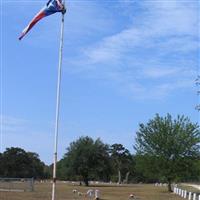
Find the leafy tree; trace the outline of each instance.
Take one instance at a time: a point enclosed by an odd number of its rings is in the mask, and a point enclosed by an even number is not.
[[[36,153],[31,152],[27,152],[27,155],[30,161],[29,169],[29,173],[32,177],[36,178],[40,178],[44,177],[45,164],[39,159],[39,155]]]
[[[75,175],[70,172],[69,171],[68,163],[67,158],[64,158],[60,160],[57,164],[57,175],[58,179],[63,180],[67,179],[70,180],[75,180],[74,176]]]
[[[114,168],[117,169],[118,177],[118,183],[121,184],[122,180],[121,175],[122,177],[122,171],[126,171],[126,175],[125,182],[128,182],[128,177],[130,173],[130,169],[132,160],[132,157],[129,151],[121,144],[112,144],[110,150],[111,156],[111,160],[112,158]]]
[[[43,169],[43,176],[40,178],[46,179],[50,179],[52,176],[52,172],[53,170],[50,166],[46,165],[45,165]]]
[[[27,155],[25,151],[24,150],[20,148],[16,148],[12,147],[13,148],[7,148],[5,152],[3,154],[3,159],[2,157],[3,162],[4,176],[7,177],[17,177],[21,178],[24,177],[24,178],[29,176],[29,166],[30,160]]]
[[[30,152],[26,152],[26,151],[20,148],[16,148],[12,147],[11,148],[7,148],[6,150],[0,157],[1,162],[0,167],[0,176],[5,177],[30,178],[34,177],[35,178],[42,178],[44,174],[44,167],[45,167],[44,163],[40,161],[38,154]]]
[[[136,164],[135,169],[135,173],[137,182],[142,182],[149,183],[161,181],[166,181],[161,179],[163,178],[159,176],[158,170],[159,166],[156,165],[155,157],[148,154],[143,155],[141,154],[137,154],[135,157]]]
[[[105,180],[109,179],[110,171],[110,165],[108,149],[108,145],[104,144],[99,138],[95,142],[92,138],[88,137],[80,137],[79,139],[74,142],[71,143],[69,148],[68,148],[64,158],[59,166],[62,169],[66,168],[65,169],[66,175],[71,175],[71,177],[75,177],[79,178],[81,177],[87,187],[89,183],[88,181],[91,179],[95,179],[97,178]]]
[[[138,158],[136,165],[143,171],[145,175],[154,179],[160,179],[168,181],[168,190],[171,191],[171,185],[172,181],[177,180],[184,176],[194,173],[195,167],[200,157],[200,133],[199,128],[197,124],[193,124],[187,117],[183,116],[178,116],[174,121],[169,113],[166,117],[161,117],[157,114],[154,119],[150,120],[147,124],[143,124],[143,123],[139,125],[139,131],[137,132],[135,149],[136,149]]]

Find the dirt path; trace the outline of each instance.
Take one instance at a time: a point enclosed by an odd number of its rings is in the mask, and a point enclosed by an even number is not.
[[[184,185],[192,187],[196,189],[200,190],[200,185],[198,184],[184,184]]]

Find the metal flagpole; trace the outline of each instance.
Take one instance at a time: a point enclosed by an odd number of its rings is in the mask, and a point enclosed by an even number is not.
[[[56,182],[56,172],[57,160],[57,156],[58,138],[58,132],[59,118],[60,100],[60,88],[61,82],[62,68],[62,64],[63,48],[64,30],[64,16],[65,12],[63,12],[62,15],[61,30],[60,41],[59,58],[58,72],[57,87],[56,107],[56,112],[55,127],[55,131],[54,148],[54,157],[53,172],[53,176],[52,193],[52,200],[55,200],[55,196]]]

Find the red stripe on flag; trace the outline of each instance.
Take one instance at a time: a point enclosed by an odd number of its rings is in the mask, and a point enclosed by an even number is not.
[[[46,16],[44,11],[43,10],[39,12],[32,20],[29,24],[23,31],[20,37],[19,38],[20,41],[30,30],[36,23],[44,17]]]

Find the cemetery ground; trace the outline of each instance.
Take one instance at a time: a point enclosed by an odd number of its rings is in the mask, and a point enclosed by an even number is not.
[[[151,184],[135,184],[119,186],[115,185],[90,185],[89,187],[79,186],[75,186],[66,183],[58,182],[57,187],[57,196],[56,200],[91,200],[83,196],[74,195],[72,191],[76,189],[78,192],[86,193],[88,189],[98,189],[100,192],[101,200],[128,200],[130,194],[134,194],[137,198],[135,199],[142,200],[181,200],[182,198],[172,193],[167,193],[167,187],[156,187]],[[0,192],[0,200],[51,200],[51,183],[35,183],[35,192]]]

